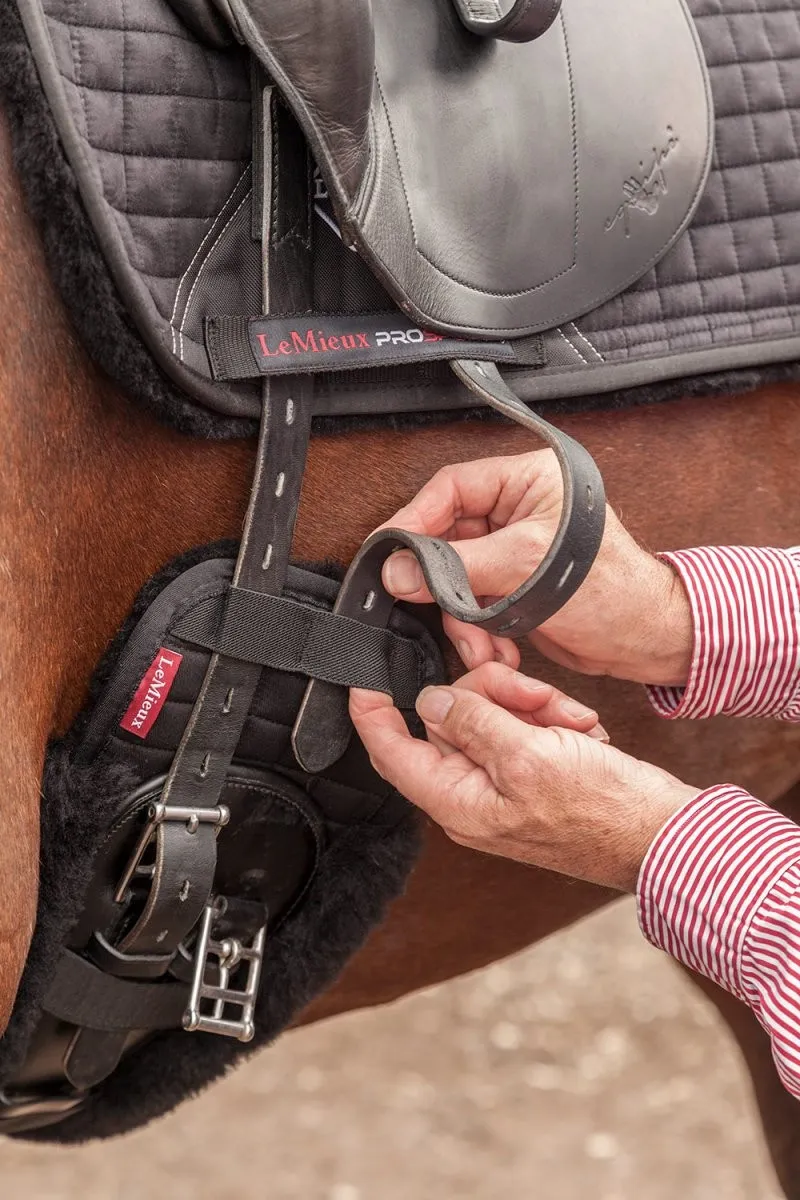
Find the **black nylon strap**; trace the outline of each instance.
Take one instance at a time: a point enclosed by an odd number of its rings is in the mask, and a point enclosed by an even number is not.
[[[248,318],[222,315],[215,318],[205,318],[205,343],[213,378],[217,380],[235,380],[260,377],[261,373],[254,359],[251,347],[249,330],[250,326]]]
[[[357,687],[389,693],[399,707],[411,708],[421,687],[422,669],[421,652],[414,642],[383,627],[378,627],[286,598],[233,587],[225,593],[203,598],[174,625],[171,632],[185,640],[238,660],[321,679],[346,687]]]

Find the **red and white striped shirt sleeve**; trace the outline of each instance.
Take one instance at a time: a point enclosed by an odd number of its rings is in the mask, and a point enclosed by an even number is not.
[[[738,787],[721,785],[702,792],[676,813],[657,835],[641,868],[637,890],[639,921],[645,937],[683,963],[704,974],[749,1004],[770,1036],[777,1069],[787,1089],[800,1098],[800,828]],[[694,613],[695,645],[689,681],[684,689],[649,688],[650,699],[664,717],[706,717],[721,713],[800,721],[800,551],[707,548],[664,555],[683,579]]]
[[[637,889],[638,915],[642,931],[651,943],[714,981],[749,1004],[770,1036],[776,1067],[787,1089],[800,1099],[800,827],[736,787],[723,785],[705,790],[675,814],[653,841],[641,869]]]
[[[708,547],[661,554],[679,575],[690,599],[694,625],[694,648],[689,678],[684,688],[650,687],[647,692],[658,713],[668,718],[705,718],[721,714],[736,716],[765,716],[800,722],[800,547],[788,550],[735,547]]]

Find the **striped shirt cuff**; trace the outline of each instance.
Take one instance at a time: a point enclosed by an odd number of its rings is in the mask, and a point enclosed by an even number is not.
[[[707,547],[666,553],[659,556],[676,570],[688,593],[694,621],[694,649],[689,678],[684,688],[650,687],[647,692],[653,705],[662,717],[705,718],[721,714],[736,716],[769,716],[790,721],[800,721],[800,548],[787,550],[740,547]]]
[[[637,889],[639,923],[646,938],[685,965],[710,978],[758,1010],[758,983],[754,983],[752,962],[765,903],[787,873],[800,865],[800,828],[738,787],[721,784],[698,794],[671,818],[652,843],[641,869]]]

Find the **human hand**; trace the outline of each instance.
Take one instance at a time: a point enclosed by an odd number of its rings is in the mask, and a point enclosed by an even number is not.
[[[536,695],[535,682],[495,662],[476,670],[452,687],[425,688],[416,706],[430,741],[414,739],[390,698],[379,693],[352,690],[349,713],[377,771],[406,797],[433,818],[456,843],[484,852],[499,855],[624,891],[634,891],[642,861],[657,832],[675,811],[699,793],[658,768],[633,758],[604,743],[602,732],[591,735],[560,725],[564,697],[559,693]]]
[[[680,685],[687,682],[692,652],[693,628],[688,596],[673,569],[638,546],[609,507],[601,548],[585,582],[567,604],[528,638],[542,653],[562,665],[586,674],[605,674],[649,684]],[[491,458],[442,468],[387,524],[448,539],[462,557],[475,595],[487,601],[510,593],[534,572],[550,547],[560,519],[563,491],[561,475],[554,453],[547,449],[518,456]],[[516,668],[520,653],[514,643],[444,615],[444,627],[468,669],[496,659]],[[383,570],[383,585],[399,600],[423,603],[432,602],[420,568],[410,551],[398,551],[387,560]]]

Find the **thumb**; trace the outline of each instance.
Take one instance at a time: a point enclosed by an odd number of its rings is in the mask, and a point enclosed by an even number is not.
[[[541,731],[535,729],[498,705],[475,693],[451,687],[429,687],[422,691],[417,700],[416,709],[430,734],[461,751],[475,764],[483,767],[497,786],[499,776],[506,774],[504,767],[511,761],[517,762],[524,757],[526,761],[530,758],[531,743]]]
[[[450,544],[462,559],[473,591],[476,596],[504,596],[513,591],[535,570],[548,548],[534,532],[533,522],[522,522],[496,530],[484,536],[463,540],[453,540]],[[401,550],[389,556],[383,567],[382,578],[386,590],[398,599],[419,603],[430,603],[432,598],[424,579],[421,567],[410,550]]]

